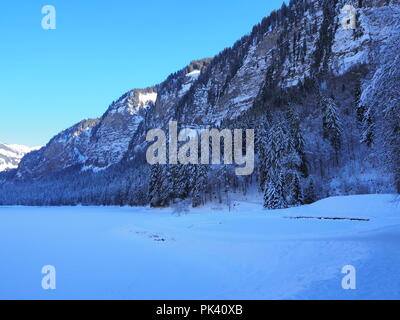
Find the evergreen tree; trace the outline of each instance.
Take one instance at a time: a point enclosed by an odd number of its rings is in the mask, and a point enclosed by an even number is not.
[[[172,174],[171,167],[170,165],[165,165],[162,167],[161,180],[160,182],[159,180],[159,190],[158,188],[159,193],[158,195],[159,201],[158,206],[165,207],[169,205],[172,199],[173,200],[174,199],[173,194],[173,178]]]
[[[161,166],[158,164],[151,166],[150,174],[150,178],[148,188],[148,200],[151,206],[154,207],[158,206],[160,201],[159,195],[161,180]]]
[[[398,95],[397,97],[393,97],[393,100],[388,107],[384,110],[384,114],[385,130],[383,131],[383,135],[385,139],[385,144],[388,164],[389,164],[392,170],[395,185],[398,193],[400,193],[400,96]]]
[[[301,184],[301,178],[307,174],[304,147],[304,140],[301,133],[299,119],[297,115],[293,110],[289,110],[285,118],[276,119],[275,123],[270,129],[266,138],[265,157],[265,166],[268,170],[266,172],[264,186],[264,197],[265,207],[272,209],[275,208],[281,208],[293,205],[299,205],[303,203],[303,198]]]
[[[306,178],[308,175],[308,170],[306,157],[305,150],[305,141],[301,130],[300,123],[300,118],[292,106],[289,111],[287,116],[289,120],[290,131],[291,137],[290,141],[293,143],[292,150],[289,151],[297,155],[297,160],[299,163],[292,169],[301,173],[302,177]]]
[[[207,188],[207,177],[208,169],[206,165],[198,165],[196,169],[196,177],[193,191],[192,204],[193,208],[201,206],[205,204],[205,192]]]
[[[321,101],[323,110],[323,134],[325,139],[329,141],[336,152],[338,154],[341,147],[341,137],[342,127],[341,123],[339,119],[339,114],[338,109],[333,99],[331,98],[322,97]]]
[[[267,159],[268,141],[269,134],[268,129],[269,124],[266,120],[262,120],[257,127],[255,141],[256,152],[258,156],[259,163],[258,170],[259,180],[259,184],[260,190],[265,190],[265,183],[267,178],[268,172]]]
[[[268,133],[267,142],[267,168],[271,171],[276,171],[281,168],[286,160],[288,145],[289,141],[288,137],[286,133],[282,122],[278,122],[273,126],[272,126]]]
[[[372,108],[368,108],[365,113],[364,118],[362,122],[362,137],[361,142],[366,144],[369,148],[373,143],[375,134],[375,119],[374,112]]]
[[[304,198],[304,204],[311,204],[315,202],[317,198],[316,197],[315,189],[313,180],[310,180],[310,181],[305,191]]]
[[[185,166],[180,164],[176,165],[172,165],[170,169],[171,173],[172,185],[172,189],[171,196],[175,199],[183,199],[187,197],[188,195],[188,179]]]
[[[354,107],[356,111],[357,119],[358,124],[361,126],[363,121],[366,108],[362,105],[361,101],[362,89],[362,83],[361,79],[357,79],[355,86],[354,93]]]
[[[290,186],[290,191],[288,204],[292,206],[298,206],[304,204],[304,202],[302,190],[300,183],[300,179],[298,175],[299,174],[292,174]]]
[[[271,210],[287,208],[288,206],[285,197],[283,187],[283,181],[282,174],[278,174],[276,179],[272,180],[272,178],[266,185],[266,186],[264,194],[264,207]]]
[[[361,130],[361,142],[366,144],[369,148],[372,144],[374,139],[375,131],[375,117],[374,110],[370,107],[365,106],[361,103],[362,85],[361,79],[358,79],[356,83],[355,90],[355,105],[358,125]]]

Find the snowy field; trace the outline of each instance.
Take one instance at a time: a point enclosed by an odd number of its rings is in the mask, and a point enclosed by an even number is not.
[[[172,209],[80,207],[42,208],[0,207],[0,299],[400,299],[400,206],[393,195],[373,195],[330,198],[309,206],[276,211],[261,210],[261,203],[248,201],[236,202],[230,212],[225,208],[211,205],[206,208],[193,210],[183,215],[174,214]],[[43,265],[54,265],[57,271],[57,290],[45,291],[41,286]],[[357,271],[357,290],[342,290],[342,267],[353,264]],[[311,217],[370,219],[365,221],[311,219]],[[293,219],[300,216],[309,218]]]

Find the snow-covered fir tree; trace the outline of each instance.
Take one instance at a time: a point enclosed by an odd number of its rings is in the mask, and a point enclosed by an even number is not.
[[[311,178],[306,188],[305,187],[304,196],[304,204],[311,204],[315,202],[317,200],[316,193],[313,180]]]
[[[383,134],[385,141],[386,146],[387,162],[390,166],[393,173],[394,181],[398,192],[400,193],[400,93],[394,97],[390,104],[384,111],[384,119],[386,127]]]
[[[367,108],[364,114],[362,122],[362,137],[361,142],[366,144],[369,148],[373,143],[374,142],[375,130],[375,120],[374,109],[370,107],[368,108]]]
[[[304,204],[304,199],[301,184],[300,178],[298,174],[295,173],[290,175],[291,180],[289,183],[289,192],[287,196],[288,200],[289,201],[287,201],[290,206],[298,206]]]
[[[192,201],[192,206],[194,207],[198,207],[204,205],[206,200],[205,197],[205,193],[207,189],[207,181],[208,167],[205,165],[198,165],[196,168],[196,175],[193,192]]]
[[[338,159],[338,154],[341,147],[342,141],[341,142],[342,136],[342,125],[339,116],[338,108],[336,104],[333,99],[322,96],[321,99],[321,105],[323,113],[323,134],[325,139],[328,140],[334,149]]]
[[[282,117],[271,127],[267,137],[266,146],[266,157],[264,160],[266,164],[267,172],[264,183],[265,187],[264,192],[264,201],[265,207],[272,209],[276,206],[277,198],[279,203],[278,207],[281,208],[287,206],[298,205],[303,203],[303,195],[301,184],[301,177],[307,172],[306,168],[304,150],[304,142],[296,115],[292,110],[286,117],[287,121]]]
[[[279,209],[283,209],[288,207],[288,205],[285,198],[285,194],[283,186],[283,175],[278,172],[275,179],[270,179],[266,184],[264,195],[264,207],[272,210]]]
[[[160,192],[160,183],[161,179],[162,169],[160,165],[156,164],[156,165],[151,166],[149,183],[148,188],[148,200],[151,206],[158,206],[160,200],[159,196]]]

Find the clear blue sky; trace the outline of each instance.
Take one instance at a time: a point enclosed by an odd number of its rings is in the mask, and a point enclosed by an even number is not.
[[[55,134],[83,119],[101,116],[111,102],[132,88],[140,88],[160,83],[171,73],[181,69],[192,60],[207,57],[212,57],[224,48],[230,46],[243,35],[251,31],[252,27],[271,11],[280,7],[283,0],[168,0],[115,0],[111,1],[87,0],[5,0],[1,2],[0,21],[1,50],[0,55],[0,142],[32,145],[44,145]],[[41,10],[44,5],[53,5],[57,11],[57,30],[43,30],[41,26],[42,15]]]

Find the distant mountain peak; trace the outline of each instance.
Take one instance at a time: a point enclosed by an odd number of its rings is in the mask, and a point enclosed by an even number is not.
[[[8,144],[0,142],[0,172],[8,170],[17,168],[21,160],[26,154],[39,149],[42,147],[31,147],[23,145],[15,144]]]

